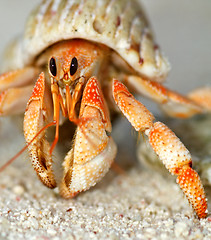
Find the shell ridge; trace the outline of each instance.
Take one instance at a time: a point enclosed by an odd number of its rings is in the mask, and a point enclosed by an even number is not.
[[[107,6],[105,11],[106,15],[109,15],[110,10],[111,12],[112,7],[116,0],[110,0],[110,1]]]
[[[114,41],[116,41],[115,36],[116,31],[117,15],[119,16],[121,14],[122,8],[125,2],[126,1],[122,0],[122,3],[120,4],[117,3],[117,0],[111,0],[106,9],[105,16],[105,25],[106,27],[104,33],[105,34],[110,37],[114,39]]]
[[[142,30],[141,25],[139,19],[139,14],[136,14],[133,19],[131,25],[128,39],[129,47],[129,51],[133,53],[134,56],[136,56],[138,62],[141,58],[140,53],[140,46],[141,34]]]
[[[142,24],[141,24],[139,16],[140,15],[138,12],[138,15],[137,13],[133,19],[130,30],[129,39],[130,37],[130,42],[133,44],[137,44],[138,46],[137,52],[139,53],[140,51],[140,42],[142,31]]]
[[[112,1],[111,0],[107,0],[101,1],[102,0],[97,0],[97,5],[93,14],[92,23],[92,30],[98,35],[100,35],[105,32],[106,27],[106,23],[107,13],[109,7]],[[97,13],[96,11],[97,8]]]
[[[129,0],[125,5],[124,9],[121,15],[121,28],[119,28],[118,36],[119,40],[118,45],[121,46],[125,45],[125,48],[128,49],[130,48],[130,31],[132,24],[132,19],[134,15],[134,11],[136,10],[132,11],[133,4],[131,7],[131,3]],[[129,18],[130,20],[130,21],[128,20]],[[123,40],[125,41],[122,41]]]
[[[115,38],[119,36],[118,35],[121,33],[119,32],[123,29],[123,25],[122,22],[124,21],[122,21],[125,14],[125,12],[127,8],[127,6],[129,2],[128,1],[124,8],[119,17],[119,22],[120,22],[117,27],[115,35]]]
[[[54,0],[54,2],[51,8],[52,13],[53,12],[57,12],[58,9],[61,2],[60,0]]]
[[[74,3],[74,0],[70,0],[66,2],[66,5],[63,12],[60,16],[59,23],[60,30],[64,29],[65,23],[65,19],[67,18],[68,14]]]
[[[65,1],[66,0],[62,1],[58,0],[53,0],[52,4],[51,5],[50,7],[49,5],[49,11],[47,12],[46,13],[47,16],[45,17],[49,17],[49,19],[47,23],[48,26],[52,28],[55,26],[59,26],[58,24],[58,20],[61,14],[61,11],[59,11],[61,7]]]
[[[40,7],[37,14],[35,18],[36,18],[37,22],[36,28],[34,29],[38,30],[40,25],[42,24],[43,20],[44,17],[49,6],[51,2],[51,0],[47,0],[42,2],[45,4],[40,4]]]
[[[5,69],[9,69],[14,68],[15,56],[19,56],[17,68],[32,64],[38,55],[47,48],[57,42],[65,40],[78,38],[88,40],[107,45],[115,51],[138,73],[142,76],[155,81],[162,81],[166,76],[169,70],[169,66],[167,61],[163,56],[159,49],[154,49],[154,42],[151,30],[148,26],[148,22],[140,5],[136,0],[74,0],[44,0],[32,13],[28,20],[25,31],[21,41],[12,48],[4,61]],[[145,61],[140,61],[142,57]],[[149,34],[147,37],[147,31]]]
[[[84,24],[81,22],[83,21],[82,16],[86,15],[86,10],[84,9],[87,9],[87,5],[86,7],[85,2],[86,1],[82,0],[81,1],[78,6],[73,16],[72,23],[71,23],[73,27],[73,29],[77,32],[81,32],[79,31],[83,32],[84,30],[84,25],[81,25],[81,29],[80,26],[79,28],[80,24]]]

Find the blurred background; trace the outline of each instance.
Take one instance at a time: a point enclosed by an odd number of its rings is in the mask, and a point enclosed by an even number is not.
[[[172,68],[166,83],[167,86],[184,94],[198,86],[209,84],[211,85],[211,25],[211,0],[205,0],[201,1],[197,0],[179,0],[175,1],[163,0],[156,1],[152,0],[141,0],[142,3],[146,11],[149,18],[156,37],[157,42],[169,60]],[[1,56],[5,46],[12,38],[23,31],[26,18],[33,7],[41,1],[39,0],[32,0],[34,1],[22,0],[17,1],[11,0],[0,0],[0,55]],[[151,103],[145,103],[151,110],[156,112],[157,108]],[[2,60],[0,56],[0,63]]]

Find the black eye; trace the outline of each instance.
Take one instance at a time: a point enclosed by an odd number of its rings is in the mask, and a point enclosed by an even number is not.
[[[76,57],[74,57],[71,62],[70,67],[70,75],[73,76],[76,72],[78,68],[78,62]]]
[[[49,68],[52,75],[55,76],[57,75],[57,71],[55,58],[52,57],[50,60],[49,64]]]

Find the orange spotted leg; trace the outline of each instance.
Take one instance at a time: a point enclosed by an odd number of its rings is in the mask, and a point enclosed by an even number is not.
[[[207,207],[207,203],[204,190],[201,182],[197,172],[192,169],[192,162],[191,157],[189,152],[182,143],[170,129],[161,122],[154,122],[154,118],[152,114],[147,110],[145,106],[136,100],[123,84],[116,80],[113,80],[113,96],[116,103],[120,109],[123,114],[124,114],[136,131],[140,131],[145,133],[148,137],[151,145],[154,150],[168,170],[174,175],[177,175],[177,182],[180,186],[199,218],[205,218],[208,212]]]
[[[158,103],[162,110],[168,115],[172,117],[181,118],[188,118],[194,115],[204,113],[211,112],[211,87],[205,87],[196,89],[190,93],[186,96],[182,96],[182,95],[171,90],[165,87],[160,83],[144,79],[138,76],[134,76],[125,76],[124,80],[126,85],[135,91],[153,100]]]

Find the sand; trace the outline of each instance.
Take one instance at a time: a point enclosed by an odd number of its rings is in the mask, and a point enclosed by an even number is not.
[[[41,184],[31,166],[26,153],[4,171],[0,176],[0,239],[110,239],[114,240],[119,239],[211,239],[211,218],[198,220],[181,191],[175,182],[174,177],[165,174],[163,175],[153,170],[147,169],[140,164],[135,158],[135,141],[130,133],[133,132],[125,120],[121,120],[114,128],[114,133],[115,139],[118,143],[119,150],[117,162],[125,172],[123,175],[111,170],[101,182],[87,192],[79,194],[76,198],[69,200],[62,199],[58,194],[58,189],[52,190],[48,189]],[[8,143],[5,141],[7,151],[11,150],[11,136],[7,134]],[[211,192],[209,187],[206,189],[209,205],[211,205]],[[16,142],[17,146],[22,145],[23,139],[20,135]],[[12,128],[10,120],[7,119],[5,126]],[[12,132],[17,134],[21,129],[14,128]],[[1,136],[8,133],[6,130],[1,132]],[[59,156],[55,156],[55,160],[59,160]],[[128,143],[122,140],[128,138]],[[120,131],[123,127],[126,131]]]

